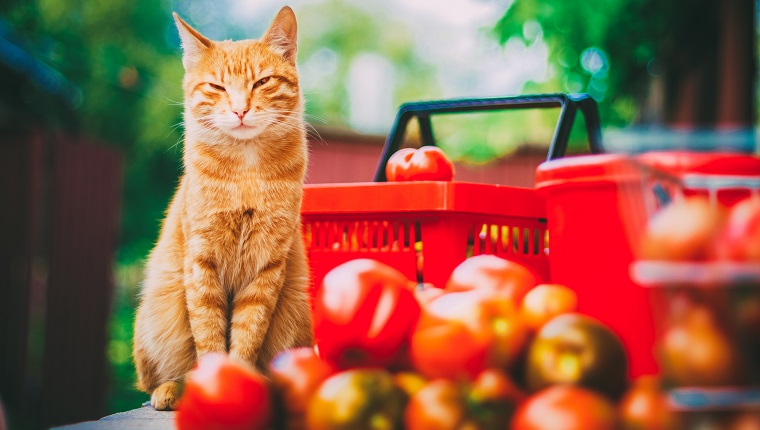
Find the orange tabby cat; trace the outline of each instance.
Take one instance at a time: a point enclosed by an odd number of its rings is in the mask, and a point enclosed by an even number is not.
[[[250,363],[265,373],[274,354],[289,347],[312,345],[310,308],[306,288],[308,272],[301,236],[300,210],[307,157],[303,104],[295,63],[297,24],[292,9],[284,7],[261,40],[213,42],[204,37],[174,14],[183,47],[185,110],[184,174],[169,208],[157,243],[150,255],[135,324],[134,352],[139,388],[151,394],[151,404],[158,410],[173,409],[178,399],[183,378],[203,353],[228,351],[232,358]]]

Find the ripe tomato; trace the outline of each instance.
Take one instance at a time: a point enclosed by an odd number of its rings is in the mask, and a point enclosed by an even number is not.
[[[537,284],[537,278],[531,270],[518,263],[492,255],[478,255],[465,260],[454,269],[444,289],[449,292],[476,290],[490,293],[495,292],[513,301],[515,307],[519,306],[526,293]]]
[[[730,209],[725,226],[716,243],[717,257],[721,259],[743,262],[751,262],[760,263],[760,197],[753,196],[738,203]]]
[[[347,430],[392,429],[400,428],[407,395],[394,384],[393,376],[387,371],[380,369],[365,368],[347,370],[336,374],[325,380],[313,396],[309,404],[306,421],[308,430]]]
[[[571,289],[563,285],[555,284],[541,284],[528,291],[523,300],[521,310],[521,314],[528,327],[532,330],[536,331],[544,324],[556,316],[561,314],[573,312],[577,309],[577,294]]]
[[[324,380],[335,373],[335,369],[323,359],[319,358],[313,348],[307,347],[302,347],[284,351],[277,355],[273,360],[270,366],[270,377],[273,385],[280,395],[287,422],[286,427],[290,429],[303,428],[303,422],[309,400],[313,394]]]
[[[616,430],[617,418],[615,408],[611,402],[597,393],[572,385],[554,385],[535,394],[522,403],[514,415],[510,430]]]
[[[627,387],[627,358],[624,347],[618,337],[607,327],[597,320],[584,315],[574,313],[560,315],[545,324],[536,334],[528,350],[526,366],[526,380],[528,388],[534,392],[554,384],[570,383],[585,387],[606,395],[613,400],[618,400]]]
[[[648,260],[686,261],[698,261],[707,259],[712,253],[712,247],[719,227],[722,223],[724,212],[721,207],[717,207],[705,196],[690,196],[682,200],[676,201],[661,210],[650,219],[644,234],[641,245],[641,258]]]
[[[411,181],[452,181],[454,174],[454,168],[452,163],[440,148],[433,146],[424,146],[418,149],[410,148],[404,148],[399,150],[391,156],[386,165],[386,177],[389,182]]]
[[[248,365],[233,361],[223,354],[206,354],[200,358],[198,365],[188,376],[175,418],[176,425],[179,430],[240,429],[268,429],[272,418],[271,405],[268,388],[265,379]]]
[[[467,398],[471,416],[480,424],[479,428],[488,429],[506,429],[517,407],[525,398],[524,394],[503,370],[493,369],[487,369],[480,373],[470,386]]]
[[[713,313],[711,309],[704,305],[683,301],[684,309],[679,310],[672,322],[666,326],[661,341],[661,358],[664,372],[668,380],[677,386],[729,386],[740,382],[740,357],[730,338]]]
[[[405,410],[404,420],[405,430],[456,430],[464,427],[467,416],[466,405],[458,383],[447,379],[437,379],[430,382],[412,396],[409,401]]]
[[[511,366],[519,354],[526,340],[527,331],[518,313],[508,299],[495,295],[488,295],[473,291],[448,293],[436,298],[424,307],[418,323],[412,335],[410,350],[410,356],[413,366],[424,375],[431,378],[473,378],[483,370],[491,367],[505,369]]]
[[[620,401],[619,412],[622,430],[670,430],[682,428],[678,415],[668,408],[666,396],[661,390],[659,378],[651,375],[638,377]]]
[[[321,287],[316,294],[313,313],[316,342],[321,355],[328,361],[340,369],[362,366],[386,366],[402,359],[402,353],[408,345],[409,336],[419,316],[420,308],[413,294],[414,284],[400,272],[389,266],[371,259],[356,259],[336,267],[325,276]]]
[[[406,430],[506,429],[515,406],[522,400],[522,394],[503,371],[496,369],[486,369],[471,383],[446,379],[435,379],[411,396],[405,412],[404,422]]]

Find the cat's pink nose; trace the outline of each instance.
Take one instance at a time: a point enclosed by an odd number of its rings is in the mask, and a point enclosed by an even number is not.
[[[241,110],[239,111],[233,111],[239,118],[242,121],[244,117],[248,111],[249,110]]]

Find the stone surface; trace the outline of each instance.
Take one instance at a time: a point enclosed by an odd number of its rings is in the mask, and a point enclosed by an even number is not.
[[[103,429],[107,430],[111,429],[136,430],[174,430],[174,418],[175,412],[169,412],[157,411],[150,406],[145,405],[141,408],[107,416],[97,421],[91,421],[55,428],[62,430],[90,430]]]

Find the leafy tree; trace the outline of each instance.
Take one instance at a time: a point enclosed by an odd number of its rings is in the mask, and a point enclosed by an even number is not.
[[[495,27],[495,32],[503,43],[513,37],[531,41],[541,37],[550,47],[550,60],[555,70],[554,85],[565,92],[586,91],[602,102],[602,119],[609,124],[618,126],[633,123],[660,123],[697,126],[750,126],[754,121],[754,77],[755,59],[754,2],[747,0],[673,0],[664,2],[653,0],[594,0],[586,2],[568,2],[560,0],[515,0]]]

